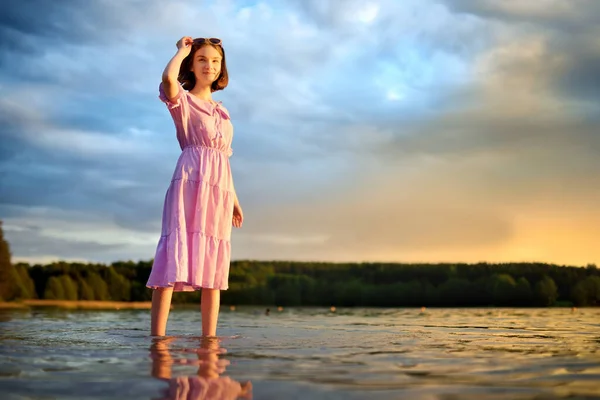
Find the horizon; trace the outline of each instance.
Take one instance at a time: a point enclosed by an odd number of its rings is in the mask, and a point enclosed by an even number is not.
[[[510,261],[493,263],[485,261],[471,262],[449,261],[408,262],[392,261],[320,261],[298,260],[272,259],[232,259],[230,263],[279,263],[302,264],[384,264],[393,265],[412,266],[416,265],[421,266],[458,266],[462,265],[466,266],[489,265],[495,266],[518,265],[522,264],[527,265],[544,265],[549,267],[570,268],[598,268],[596,264],[590,263],[584,265],[562,264],[552,263],[537,261],[524,262],[520,261]],[[12,264],[29,264],[30,267],[39,266],[45,267],[49,265],[64,263],[67,264],[98,265],[110,266],[120,263],[131,263],[135,264],[146,263],[152,264],[153,258],[148,259],[126,260],[117,260],[105,262],[98,262],[82,260],[54,260],[44,263],[33,263],[24,261],[12,262]]]

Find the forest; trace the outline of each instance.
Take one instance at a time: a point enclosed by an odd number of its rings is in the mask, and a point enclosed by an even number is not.
[[[600,306],[600,270],[593,264],[585,266],[565,266],[543,263],[480,263],[472,264],[454,263],[434,264],[374,263],[344,263],[238,260],[231,263],[228,290],[222,292],[222,305],[377,307],[511,307]],[[8,244],[4,239],[0,224],[0,301],[16,301],[28,299],[118,301],[150,301],[152,291],[145,286],[153,261],[119,261],[109,264],[66,262],[56,262],[45,265],[21,263],[12,263]],[[173,294],[173,303],[200,303],[199,291]]]

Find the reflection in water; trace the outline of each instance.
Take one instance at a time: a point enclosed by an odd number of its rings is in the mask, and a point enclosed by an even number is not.
[[[152,377],[169,382],[169,387],[160,399],[179,400],[232,400],[240,398],[250,399],[252,386],[250,382],[242,384],[226,376],[221,376],[225,371],[229,361],[219,358],[219,355],[225,353],[225,349],[221,348],[217,338],[201,338],[200,348],[183,350],[184,353],[195,353],[197,357],[191,359],[184,356],[180,358],[174,358],[175,351],[169,349],[169,344],[176,339],[171,337],[155,339],[150,349],[150,353],[152,360]],[[186,365],[197,366],[196,375],[173,377],[173,365]]]

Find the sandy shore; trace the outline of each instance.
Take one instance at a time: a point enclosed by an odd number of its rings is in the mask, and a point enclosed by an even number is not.
[[[55,300],[24,300],[19,302],[0,302],[0,309],[13,308],[46,307],[53,307],[75,309],[151,309],[151,302],[124,302],[102,301],[77,301]]]

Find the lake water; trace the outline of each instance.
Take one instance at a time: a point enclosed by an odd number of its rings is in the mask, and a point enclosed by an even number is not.
[[[176,309],[171,312],[167,339],[157,340],[148,336],[149,314],[148,310],[80,311],[38,308],[27,310],[0,310],[0,391],[2,400],[31,399],[235,399],[240,393],[244,398],[263,399],[580,399],[600,398],[600,309],[475,309],[353,309],[286,309],[265,315],[265,308],[222,309],[218,331],[220,342],[202,341],[200,337],[200,313],[195,309]]]

